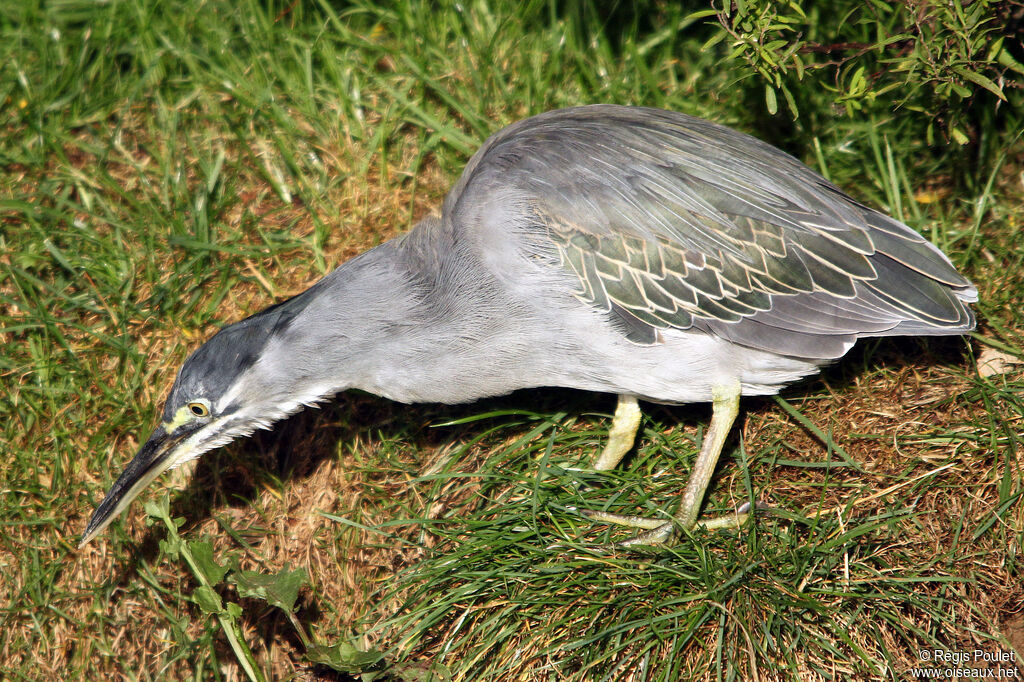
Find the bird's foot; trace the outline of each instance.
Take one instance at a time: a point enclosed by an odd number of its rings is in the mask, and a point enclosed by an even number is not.
[[[671,544],[685,528],[678,520],[652,519],[634,515],[624,515],[595,511],[582,511],[583,515],[594,521],[641,529],[645,531],[620,543],[624,547],[643,545]],[[748,503],[744,503],[733,513],[719,517],[697,521],[691,528],[703,528],[710,531],[741,527],[750,516],[754,507]]]
[[[730,429],[738,413],[741,387],[738,381],[713,387],[712,418],[683,495],[679,511],[675,518],[654,520],[636,516],[620,515],[603,512],[583,512],[592,520],[644,529],[645,532],[625,542],[623,546],[663,544],[671,543],[679,533],[701,526],[711,530],[739,526],[745,521],[750,507],[746,505],[730,515],[705,521],[698,520],[703,498]],[[595,465],[595,469],[612,468],[630,448],[640,421],[640,413],[635,398],[623,394],[619,399],[608,445]]]

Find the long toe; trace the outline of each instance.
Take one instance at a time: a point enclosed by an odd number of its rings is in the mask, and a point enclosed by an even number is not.
[[[660,527],[667,522],[663,519],[651,519],[636,515],[624,515],[598,511],[583,510],[579,513],[596,522],[618,525],[646,530],[652,530]]]
[[[624,547],[647,545],[670,544],[683,529],[678,520],[653,519],[637,515],[624,515],[598,511],[582,510],[583,515],[596,522],[620,525],[645,531],[620,543]],[[732,513],[718,517],[697,521],[694,527],[712,531],[739,528],[751,517],[756,506],[745,502]]]
[[[627,547],[649,545],[671,544],[673,540],[677,537],[677,525],[672,521],[662,523],[658,526],[646,532],[637,535],[620,543],[620,546]]]

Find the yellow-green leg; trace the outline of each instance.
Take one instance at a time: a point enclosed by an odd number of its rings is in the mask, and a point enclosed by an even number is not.
[[[593,520],[645,529],[649,531],[627,541],[623,545],[648,544],[658,544],[671,540],[677,528],[688,530],[698,525],[711,529],[740,526],[749,514],[742,511],[723,517],[697,522],[704,497],[725,442],[739,411],[740,387],[738,382],[732,385],[717,387],[713,392],[713,412],[711,421],[683,497],[679,514],[669,521],[601,512],[585,512]]]
[[[594,465],[595,470],[611,470],[620,462],[623,457],[633,446],[641,420],[641,412],[636,397],[627,395],[619,395],[616,409],[612,422],[607,443]]]

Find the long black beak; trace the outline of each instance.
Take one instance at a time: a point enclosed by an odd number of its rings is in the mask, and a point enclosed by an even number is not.
[[[172,457],[177,447],[192,431],[171,436],[161,425],[153,432],[110,489],[91,517],[79,543],[79,547],[84,546],[106,528],[139,494],[151,481],[168,468],[173,460]]]

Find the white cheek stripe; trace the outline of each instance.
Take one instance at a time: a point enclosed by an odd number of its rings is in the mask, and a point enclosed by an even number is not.
[[[202,442],[207,438],[210,431],[215,429],[227,419],[222,418],[211,422],[201,429],[191,435],[183,441],[174,449],[173,458],[168,463],[165,470],[176,468],[182,464],[191,460],[214,448],[227,443],[242,432],[236,433],[227,432],[207,442]],[[178,420],[177,414],[171,425]],[[187,408],[182,407],[179,413],[183,410],[187,411]]]
[[[167,469],[173,469],[211,450],[231,442],[236,438],[248,435],[259,429],[271,429],[275,423],[307,406],[313,406],[339,392],[319,386],[294,401],[277,408],[267,414],[249,415],[243,410],[214,420],[181,442],[175,450],[173,458],[168,464]],[[187,407],[181,407],[172,421],[164,425],[166,427],[176,425],[183,416],[186,421],[193,418]],[[216,430],[231,420],[240,422],[237,426],[216,435]],[[229,396],[219,402],[224,404]]]

